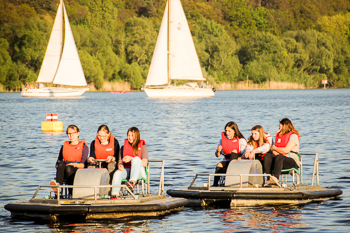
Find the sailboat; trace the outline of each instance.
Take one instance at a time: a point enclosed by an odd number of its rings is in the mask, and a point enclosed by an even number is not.
[[[180,0],[168,0],[166,6],[161,25],[150,67],[145,86],[143,88],[148,97],[210,97],[214,96],[213,88],[204,85],[204,80],[198,57],[187,21],[181,4]],[[171,80],[188,80],[195,81],[180,86],[172,85]],[[198,86],[197,81],[202,81],[200,87]]]
[[[80,96],[88,89],[85,77],[79,57],[65,7],[63,1],[61,0],[58,9],[43,62],[39,74],[37,81],[39,88],[33,88],[27,87],[23,88],[21,95],[25,97],[69,97]],[[70,86],[68,87],[45,87],[44,83],[57,85]],[[73,86],[75,88],[69,88]],[[64,27],[64,33],[63,30],[63,25]]]

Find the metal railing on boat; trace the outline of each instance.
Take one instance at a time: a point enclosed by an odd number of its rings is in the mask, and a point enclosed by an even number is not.
[[[240,178],[240,183],[239,188],[243,188],[243,177],[247,177],[251,176],[258,177],[264,176],[262,177],[270,177],[273,175],[269,174],[211,174],[199,173],[201,174],[196,174],[189,187],[188,188],[194,187],[193,186],[193,185],[198,176],[208,176],[208,187],[207,185],[209,192],[211,189],[211,179],[209,178],[216,176],[239,176]],[[319,183],[319,164],[318,153],[314,154],[315,153],[304,153],[301,155],[315,155],[315,157],[312,175],[311,186],[314,186],[315,175],[316,177],[316,184],[318,187]],[[301,185],[303,181],[302,170],[302,168],[300,173]],[[281,188],[283,187],[281,186],[279,182],[277,185]],[[224,188],[229,188],[229,186],[228,186]]]
[[[97,189],[102,188],[109,188],[118,187],[125,188],[130,195],[136,200],[139,197],[136,197],[134,193],[125,185],[39,185],[31,200],[35,199],[41,188],[57,188],[57,199],[58,203],[59,203],[62,191],[67,188],[89,188],[94,189],[94,199],[92,199],[96,202],[98,198],[98,194]],[[159,179],[158,196],[165,193],[164,188],[164,170],[165,160],[150,160],[147,162],[152,163],[161,163],[161,170]],[[150,194],[150,166],[148,166],[148,181],[147,194]]]

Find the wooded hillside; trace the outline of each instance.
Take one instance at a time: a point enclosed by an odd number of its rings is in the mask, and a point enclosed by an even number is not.
[[[293,82],[310,87],[322,87],[321,80],[326,78],[331,87],[350,87],[350,1],[344,0],[181,0],[193,37],[204,75],[211,84],[226,82],[233,83],[249,79],[256,83],[263,84],[269,81],[280,81]],[[166,3],[166,0],[64,0],[87,82],[94,84],[97,89],[102,88],[103,82],[128,81],[133,89],[139,89],[146,79]],[[59,0],[1,0],[0,5],[0,84],[7,90],[20,90],[24,84],[36,81],[45,52],[58,6]]]

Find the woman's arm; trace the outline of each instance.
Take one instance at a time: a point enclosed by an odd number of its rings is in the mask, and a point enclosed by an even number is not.
[[[63,146],[62,146],[59,153],[58,159],[57,159],[55,167],[57,168],[58,167],[58,163],[61,161],[63,161],[63,155],[62,150],[63,152]]]
[[[84,164],[85,164],[86,161],[88,157],[89,151],[89,150],[88,146],[84,144],[83,147],[82,156],[81,163]]]
[[[273,152],[277,152],[279,154],[288,154],[297,144],[294,142],[290,140],[285,147],[276,147],[274,144],[271,148],[271,149]]]
[[[239,141],[239,146],[240,154],[243,155],[245,154],[245,151],[247,146],[247,142],[244,138],[240,138]]]
[[[95,160],[96,159],[95,150],[95,141],[94,139],[91,143],[90,148],[90,157],[88,158],[88,162],[91,163],[95,163],[94,159]]]
[[[244,158],[249,158],[251,153],[254,149],[255,148],[251,145],[247,145],[244,156],[246,157]]]
[[[222,150],[222,141],[220,138],[220,141],[215,152],[216,157],[220,157]]]
[[[124,169],[124,164],[122,158],[123,145],[119,151],[118,162],[118,169],[121,171],[125,170]]]
[[[148,150],[146,145],[143,145],[142,150],[142,163],[143,167],[146,167],[148,163]]]
[[[270,149],[271,148],[271,144],[270,143],[266,143],[262,145],[263,146],[257,147],[255,150],[254,148],[255,152],[255,153],[259,153],[263,154],[267,153]]]

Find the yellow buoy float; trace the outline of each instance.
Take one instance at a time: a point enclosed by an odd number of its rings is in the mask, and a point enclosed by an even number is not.
[[[63,123],[62,121],[58,121],[58,114],[56,113],[47,113],[46,116],[46,121],[43,121],[41,125],[42,131],[43,132],[62,132],[63,130]]]

